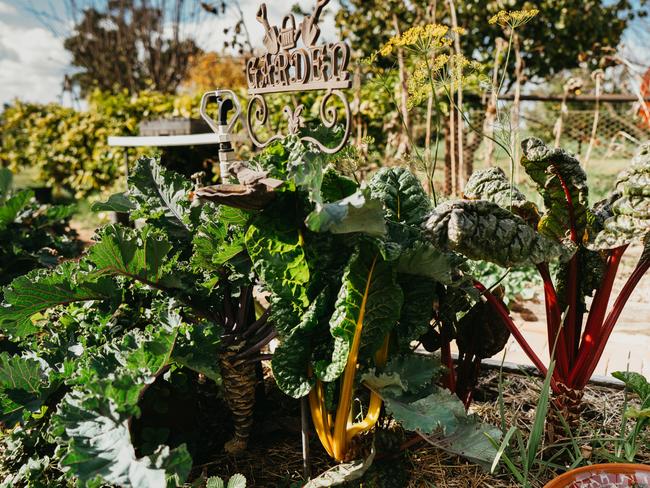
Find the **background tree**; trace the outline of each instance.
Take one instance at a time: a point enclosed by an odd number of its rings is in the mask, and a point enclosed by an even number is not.
[[[64,41],[64,46],[72,55],[72,64],[80,69],[70,76],[71,83],[79,88],[82,96],[97,88],[108,91],[117,88],[125,88],[132,94],[147,88],[163,92],[173,92],[186,76],[191,59],[202,51],[193,38],[182,31],[181,26],[196,23],[203,10],[197,3],[183,0],[148,2],[144,0],[109,0],[104,7],[79,5],[73,0],[68,0],[68,11],[75,24],[73,31]]]

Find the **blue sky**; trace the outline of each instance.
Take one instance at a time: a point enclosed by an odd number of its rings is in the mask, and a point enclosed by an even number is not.
[[[65,19],[64,0],[0,0],[0,104],[8,102],[17,97],[25,100],[41,102],[59,101],[64,73],[71,71],[70,57],[63,47],[63,38],[71,26]],[[213,16],[205,16],[200,25],[192,25],[193,34],[202,48],[206,50],[220,50],[225,39],[223,28],[233,23]],[[255,13],[261,0],[239,0],[254,44],[261,45],[263,31],[255,19]],[[267,0],[270,19],[278,23],[294,1]],[[321,22],[323,40],[334,40],[334,24],[332,15],[328,15]],[[41,23],[33,12],[39,12],[50,17],[55,32]],[[304,9],[311,9],[314,4],[313,0],[300,0],[299,2]],[[104,0],[85,0],[86,3],[100,3]]]
[[[38,11],[54,17],[64,18],[64,0],[0,0],[0,105],[17,97],[25,100],[43,102],[60,100],[63,74],[71,71],[70,57],[63,47],[63,36],[71,26],[64,21],[49,23],[57,28],[54,32],[37,19],[33,12]],[[628,44],[627,53],[650,65],[650,24],[647,19],[634,23],[624,41]],[[223,30],[230,22],[214,17],[206,17],[200,25],[192,26],[201,47],[207,50],[220,50],[224,40]],[[254,45],[261,45],[262,30],[255,20],[255,12],[261,0],[240,0]],[[278,23],[293,1],[267,0],[270,18]],[[329,15],[322,21],[323,37],[330,40],[334,37],[333,17]],[[313,0],[301,0],[300,4],[306,9],[312,9]],[[331,10],[338,4],[333,0]]]

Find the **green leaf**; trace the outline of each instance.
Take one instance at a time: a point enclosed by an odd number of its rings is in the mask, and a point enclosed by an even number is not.
[[[216,382],[217,384],[221,384],[221,374],[217,359],[220,352],[221,334],[221,330],[214,324],[210,322],[200,322],[202,323],[190,325],[186,334],[179,334],[176,346],[174,349],[172,357],[175,362],[180,365],[202,374]]]
[[[245,237],[244,230],[240,225],[247,222],[247,216],[241,217],[243,213],[234,213],[229,210],[238,210],[223,206],[216,211],[203,216],[203,222],[196,230],[192,241],[193,251],[191,262],[196,271],[217,271],[226,263],[245,250]]]
[[[650,234],[650,191],[647,184],[650,180],[650,143],[641,145],[634,158],[631,166],[619,175],[617,183],[617,192],[612,195],[606,205],[606,219],[603,224],[603,229],[596,237],[591,247],[598,249],[609,249],[622,246],[631,242],[642,240]]]
[[[133,278],[146,283],[157,284],[164,278],[169,269],[169,260],[168,255],[172,246],[163,234],[150,226],[143,227],[139,232],[116,225],[109,225],[101,230],[99,234],[100,240],[88,250],[88,259],[97,266],[97,273],[115,275],[121,275]]]
[[[275,325],[281,333],[287,332],[298,323],[303,312],[310,305],[306,292],[306,288],[310,280],[310,274],[303,247],[300,231],[292,225],[291,213],[287,214],[283,206],[278,207],[274,206],[260,214],[252,223],[246,233],[245,241],[248,252],[258,276],[265,286],[272,294],[272,300],[282,301],[290,315],[285,315],[283,321],[275,320]],[[273,305],[273,313],[280,310]]]
[[[174,235],[187,235],[191,227],[191,212],[189,194],[192,189],[192,183],[180,175],[164,169],[159,162],[151,158],[140,158],[133,171],[129,176],[129,195],[139,206],[138,212],[133,216],[156,220]]]
[[[59,446],[58,450],[60,469],[78,478],[83,486],[100,486],[105,483],[127,487],[177,486],[183,483],[188,476],[192,461],[184,445],[172,450],[165,446],[159,446],[152,455],[138,458],[130,436],[129,426],[132,416],[140,413],[137,404],[144,391],[169,364],[178,331],[180,320],[173,301],[154,304],[156,325],[143,332],[135,330],[128,333],[115,345],[106,345],[101,355],[89,363],[76,387],[63,398],[51,420],[51,432]]]
[[[612,373],[612,376],[624,382],[627,388],[637,394],[643,403],[650,398],[650,382],[641,374],[634,372],[617,371]]]
[[[33,190],[25,190],[19,192],[5,200],[3,204],[0,207],[0,230],[4,230],[8,226],[14,222],[20,213],[28,204],[34,196]]]
[[[359,185],[352,179],[340,174],[333,166],[329,165],[323,174],[323,179],[321,189],[322,198],[324,202],[336,202],[352,195],[357,189]]]
[[[298,137],[290,136],[285,139],[284,143],[289,151],[287,163],[287,171],[289,176],[295,183],[296,187],[301,188],[307,191],[311,200],[316,203],[322,203],[321,188],[323,180],[323,168],[326,164],[324,154],[320,151],[316,151],[310,150]]]
[[[418,394],[431,387],[433,380],[439,376],[443,369],[439,363],[431,356],[409,353],[392,358],[381,372],[377,373],[373,367],[361,376],[361,382],[374,391],[381,392],[383,396],[396,398],[405,393]]]
[[[320,361],[315,364],[315,372],[323,381],[332,381],[339,377],[345,367],[355,333],[358,327],[362,328],[360,343],[359,358],[372,358],[387,335],[397,323],[403,301],[403,292],[395,281],[395,270],[391,263],[382,260],[376,251],[369,245],[364,245],[354,253],[350,260],[342,279],[342,283],[330,322],[330,332],[334,340],[334,347],[330,361]]]
[[[106,202],[94,202],[91,207],[92,211],[96,212],[105,211],[109,211],[127,213],[137,208],[125,192],[112,194]]]
[[[23,419],[25,413],[38,411],[51,392],[48,374],[42,362],[35,359],[2,353],[0,357],[0,421],[10,428]]]
[[[452,257],[449,253],[440,251],[427,242],[420,241],[402,252],[397,262],[397,273],[418,276],[429,278],[444,284],[452,284],[452,272],[459,265],[459,260]]]
[[[312,336],[322,320],[326,317],[329,291],[325,289],[319,294],[306,311],[301,321],[279,345],[274,352],[272,363],[273,374],[278,387],[286,394],[294,398],[299,398],[308,394],[315,382],[315,378],[309,375],[308,367],[314,345],[312,341]]]
[[[94,276],[79,272],[79,267],[78,263],[67,262],[50,271],[36,270],[16,279],[4,289],[4,302],[0,309],[0,326],[5,333],[15,338],[22,338],[37,332],[37,327],[31,322],[31,316],[55,306],[80,301],[112,299],[120,295],[120,291],[109,277]]]
[[[380,200],[386,212],[387,219],[415,226],[421,226],[431,209],[431,203],[418,178],[406,168],[398,167],[383,167],[372,177],[369,183],[372,198]]]
[[[224,482],[220,477],[214,476],[207,479],[205,488],[224,488]]]
[[[435,248],[457,251],[472,259],[490,261],[504,267],[545,262],[557,257],[566,258],[569,251],[556,241],[545,236],[531,228],[521,217],[517,216],[493,203],[485,201],[460,200],[444,202],[434,209],[425,224],[426,233]]]
[[[459,427],[459,419],[465,418],[465,408],[456,395],[446,390],[439,390],[427,396],[413,401],[399,397],[389,397],[383,391],[379,393],[384,400],[388,412],[407,430],[416,431],[429,434],[439,430],[448,435],[454,432]]]
[[[548,147],[540,139],[530,138],[522,141],[521,145],[523,152],[521,163],[526,171],[536,184],[538,190],[543,198],[546,212],[539,222],[538,229],[540,233],[556,240],[562,240],[568,237],[570,226],[570,218],[569,205],[562,184],[562,180],[570,193],[578,241],[581,242],[587,231],[589,221],[593,218],[588,207],[588,191],[586,175],[578,160],[562,149]]]
[[[490,442],[490,438],[496,441],[500,439],[502,434],[499,429],[488,424],[477,422],[471,417],[466,421],[462,421],[456,429],[451,435],[445,436],[435,435],[424,437],[429,443],[439,448],[463,457],[479,465],[486,471],[489,469],[497,455],[497,450],[492,442]]]
[[[376,451],[373,444],[370,454],[366,459],[349,462],[341,463],[323,473],[305,484],[303,488],[325,488],[339,485],[360,479],[371,466],[374,460]]]
[[[412,275],[398,274],[398,282],[404,294],[404,300],[399,321],[399,325],[396,331],[398,340],[401,347],[409,349],[411,341],[418,340],[418,338],[429,330],[434,314],[434,301],[437,297],[436,290],[437,286],[435,282],[426,278],[419,278],[415,279]]]
[[[0,205],[4,203],[8,197],[10,191],[12,187],[13,179],[13,175],[11,171],[7,168],[2,167],[0,170]]]
[[[246,483],[246,479],[241,473],[237,473],[230,477],[230,478],[228,482],[227,488],[246,488],[247,482]]]
[[[152,455],[138,458],[129,433],[129,417],[117,410],[117,406],[111,399],[97,395],[87,395],[78,391],[73,391],[64,398],[52,419],[52,430],[60,447],[60,466],[62,470],[75,476],[83,486],[99,486],[103,483],[136,488],[166,487],[168,478],[173,478],[175,483],[183,483],[188,476],[191,466],[191,458],[184,444],[172,450],[165,446],[160,446]]]
[[[503,208],[508,209],[512,207],[512,211],[526,220],[533,220],[536,224],[539,217],[535,204],[527,200],[525,196],[517,187],[513,186],[502,169],[498,167],[490,167],[473,173],[467,182],[463,190],[464,198],[472,200],[484,200],[495,203]]]
[[[310,230],[316,232],[331,232],[337,234],[360,232],[370,235],[379,236],[386,234],[386,227],[381,203],[377,200],[369,198],[369,191],[359,190],[353,194],[339,201],[333,203],[317,204],[316,209],[307,216],[305,223]]]

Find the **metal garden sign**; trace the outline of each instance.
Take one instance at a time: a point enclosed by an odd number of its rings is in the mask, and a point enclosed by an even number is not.
[[[320,121],[326,128],[333,129],[339,121],[337,106],[335,100],[339,100],[343,107],[344,116],[342,140],[334,147],[329,147],[312,135],[303,135],[300,139],[313,143],[326,153],[335,153],[345,145],[349,137],[351,117],[349,103],[343,90],[351,87],[351,76],[347,69],[350,56],[350,47],[344,42],[337,42],[318,44],[320,33],[319,21],[322,11],[330,0],[317,0],[314,10],[297,25],[293,14],[285,15],[279,26],[269,23],[266,4],[261,4],[256,17],[265,29],[263,42],[266,52],[259,56],[250,58],[246,65],[246,77],[250,98],[247,110],[246,124],[250,136],[255,146],[264,147],[284,136],[279,132],[262,142],[255,131],[265,125],[268,118],[268,108],[265,95],[274,93],[311,91],[315,90],[326,91],[320,101],[319,114]],[[302,103],[294,107],[287,105],[282,109],[287,120],[288,134],[297,134],[306,126],[302,113],[306,108]]]

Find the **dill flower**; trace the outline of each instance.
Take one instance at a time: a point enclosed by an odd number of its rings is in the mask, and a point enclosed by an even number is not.
[[[495,15],[490,18],[488,22],[490,25],[498,24],[503,27],[507,26],[513,29],[520,27],[527,23],[539,13],[539,9],[526,9],[528,10],[507,11],[501,10]]]
[[[392,37],[387,43],[383,45],[379,51],[379,55],[386,56],[390,55],[395,48],[403,48],[412,50],[418,52],[423,52],[435,48],[441,48],[451,45],[451,40],[448,35],[449,31],[449,27],[438,24],[429,24],[425,25],[417,26],[412,27],[400,35]]]

